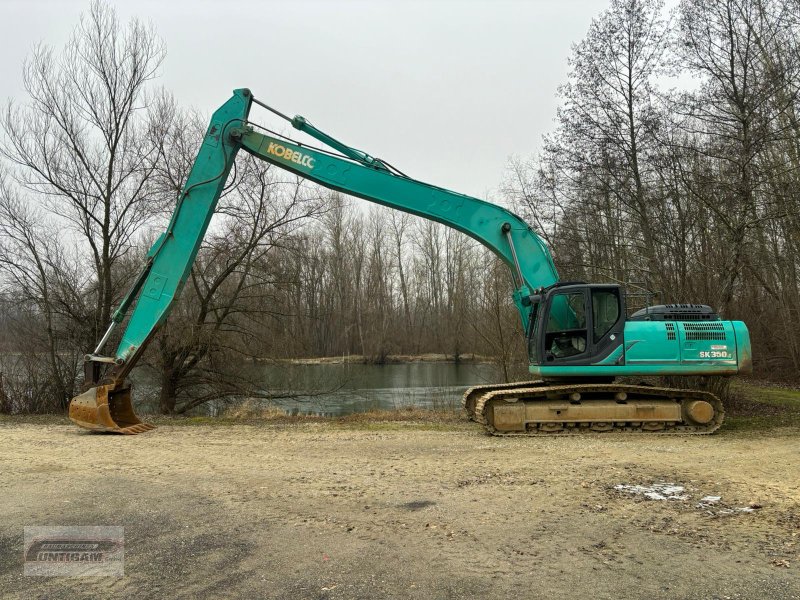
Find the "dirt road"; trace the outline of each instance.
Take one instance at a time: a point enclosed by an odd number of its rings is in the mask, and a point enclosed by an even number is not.
[[[68,425],[5,422],[0,425],[0,593],[1,597],[254,598],[800,598],[800,431],[788,428],[771,435],[734,433],[703,437],[625,437],[619,435],[537,439],[488,438],[477,426],[432,427],[424,424],[339,424],[163,426],[152,433],[134,437],[98,436],[79,432]],[[37,578],[22,576],[22,532],[25,525],[121,525],[125,527],[125,577],[117,579]],[[685,486],[686,500],[651,500],[613,486],[669,482]],[[718,503],[698,509],[698,500],[707,495],[722,496]]]

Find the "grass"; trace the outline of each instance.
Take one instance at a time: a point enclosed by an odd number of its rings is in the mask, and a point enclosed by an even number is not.
[[[440,411],[415,408],[406,408],[398,410],[375,410],[336,417],[298,414],[287,414],[276,408],[265,408],[258,410],[248,410],[234,409],[218,417],[200,416],[187,417],[179,416],[150,415],[141,417],[154,425],[183,426],[232,426],[243,425],[273,427],[316,425],[351,430],[390,431],[403,430],[422,430],[455,431],[471,430],[476,426],[467,420],[459,413],[451,411]]]
[[[480,427],[466,420],[460,410],[436,409],[431,410],[412,406],[393,410],[374,410],[337,417],[296,414],[288,414],[279,409],[244,403],[230,409],[220,417],[143,415],[144,419],[156,425],[175,426],[226,426],[243,425],[280,427],[317,424],[343,429],[385,431],[408,430],[470,431]],[[734,380],[729,396],[725,401],[726,418],[720,434],[774,431],[774,432],[800,429],[800,389],[751,380]],[[69,423],[65,415],[0,415],[0,426],[22,424],[47,425],[65,425]]]
[[[414,407],[409,407],[396,410],[374,410],[336,417],[296,414],[288,414],[277,408],[249,407],[242,405],[232,408],[221,416],[139,415],[142,420],[158,426],[211,426],[220,427],[246,425],[272,427],[298,426],[316,424],[351,430],[372,430],[376,431],[411,430],[462,431],[472,430],[477,426],[464,418],[460,412],[449,410],[431,410]],[[66,414],[30,414],[8,415],[0,414],[0,427],[27,424],[42,426],[51,425],[70,425]]]
[[[68,422],[66,415],[54,414],[18,414],[12,415],[4,414],[0,414],[0,426],[4,425],[11,426],[21,424],[51,425],[64,424]]]
[[[729,399],[725,402],[726,410],[726,418],[723,431],[733,432],[750,431],[760,431],[784,428],[800,428],[800,390],[762,382],[740,380],[733,383]]]

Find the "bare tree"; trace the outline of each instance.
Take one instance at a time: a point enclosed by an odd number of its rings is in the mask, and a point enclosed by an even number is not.
[[[699,160],[713,163],[706,172],[708,185],[703,190],[697,185],[689,185],[696,200],[705,204],[725,231],[725,241],[731,248],[724,269],[719,305],[724,311],[731,308],[736,292],[736,284],[751,252],[749,231],[764,218],[774,218],[765,194],[765,171],[759,168],[759,158],[783,132],[773,126],[774,117],[784,114],[796,95],[796,89],[786,96],[786,81],[767,74],[763,68],[764,53],[759,50],[759,44],[770,43],[773,33],[764,28],[758,0],[725,0],[721,2],[702,1],[681,3],[679,59],[684,66],[702,75],[704,79],[699,93],[686,100],[690,110],[684,127],[701,134],[708,143],[698,147]],[[773,106],[779,95],[783,98],[784,106]],[[770,103],[775,110],[771,115]]]
[[[562,89],[559,121],[542,154],[532,160],[511,161],[503,191],[510,204],[520,206],[553,248],[555,258],[564,276],[591,280],[640,281],[662,293],[662,301],[693,301],[711,304],[728,318],[747,318],[756,354],[770,373],[800,365],[798,282],[800,239],[800,141],[797,114],[800,91],[800,52],[796,33],[800,18],[800,3],[771,0],[688,0],[678,5],[674,27],[659,16],[660,3],[619,0],[593,22],[586,39],[575,47],[569,84]],[[658,89],[656,75],[672,60],[673,74],[694,77],[699,84],[668,92]],[[674,42],[667,53],[666,40]]]
[[[244,154],[237,161],[238,180],[218,209],[218,222],[205,241],[191,274],[191,291],[187,290],[175,310],[157,336],[155,362],[161,374],[160,410],[164,413],[182,413],[210,401],[246,395],[258,395],[259,378],[248,368],[264,347],[259,340],[276,325],[270,319],[280,313],[280,308],[269,302],[273,287],[280,284],[280,271],[271,259],[303,222],[319,213],[321,205],[319,194],[310,190],[297,178],[288,183],[277,178],[275,169]]]
[[[74,259],[60,242],[53,220],[18,194],[7,178],[0,176],[0,283],[7,297],[6,334],[14,334],[15,343],[8,349],[22,357],[25,368],[22,374],[32,382],[39,381],[37,394],[18,404],[18,410],[63,410],[74,394],[80,345],[85,341],[85,332],[82,328],[85,315],[80,289],[82,283]],[[23,386],[24,382],[14,380],[6,376],[6,388]],[[5,361],[20,362],[7,355]]]
[[[631,240],[641,239],[637,254],[645,259],[637,273],[646,279],[657,278],[659,272],[658,233],[652,212],[654,194],[652,164],[648,159],[657,145],[656,134],[660,120],[655,100],[654,80],[664,69],[669,30],[661,17],[663,3],[659,0],[613,0],[609,8],[593,21],[585,38],[572,49],[570,80],[560,89],[559,128],[549,139],[551,161],[567,172],[566,177],[575,186],[582,202],[592,206],[590,212],[606,217],[605,224],[613,228],[610,236],[602,236],[613,244],[618,241],[616,210],[608,214],[609,201],[625,209],[631,226],[621,235]]]
[[[402,299],[402,309],[406,329],[410,334],[412,327],[411,309],[409,299],[407,242],[412,218],[410,214],[397,211],[390,211],[390,228],[392,239],[392,255],[395,262],[396,270],[399,280],[399,287]]]
[[[14,177],[23,188],[42,199],[45,206],[82,239],[96,279],[96,308],[91,320],[95,330],[106,326],[121,283],[115,280],[114,267],[130,248],[138,231],[154,214],[150,184],[158,159],[157,148],[148,134],[147,107],[149,100],[148,87],[165,55],[164,45],[151,28],[134,19],[126,27],[120,24],[113,9],[95,0],[60,54],[45,45],[38,46],[24,66],[24,84],[29,100],[23,105],[9,104],[0,122],[5,135],[0,146],[0,152],[15,166]]]

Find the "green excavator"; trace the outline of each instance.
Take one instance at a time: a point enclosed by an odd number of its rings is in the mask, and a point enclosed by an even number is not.
[[[322,186],[450,226],[475,239],[494,252],[512,271],[514,301],[526,334],[531,374],[535,380],[473,387],[463,397],[468,416],[496,435],[529,435],[610,431],[666,433],[709,433],[720,427],[725,413],[720,399],[706,391],[614,383],[618,377],[691,376],[728,376],[752,371],[749,335],[744,322],[722,320],[709,306],[692,304],[650,306],[627,316],[625,289],[618,285],[560,281],[547,244],[519,217],[500,206],[412,179],[385,161],[351,147],[322,132],[300,116],[290,118],[253,97],[249,89],[238,89],[214,114],[188,178],[167,227],[148,252],[144,267],[115,312],[110,326],[92,354],[84,357],[85,391],[70,402],[69,415],[73,422],[88,430],[134,434],[154,428],[140,420],[133,410],[128,376],[183,289],[239,149]],[[303,144],[248,121],[253,103],[266,108],[328,147],[318,148]],[[101,354],[116,328],[131,314],[113,356]]]

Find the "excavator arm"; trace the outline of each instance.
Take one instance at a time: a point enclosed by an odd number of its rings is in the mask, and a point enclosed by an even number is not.
[[[149,250],[144,268],[114,314],[112,322],[94,352],[86,356],[84,370],[86,391],[70,403],[70,418],[77,424],[88,429],[136,434],[152,427],[138,420],[132,408],[127,377],[159,327],[166,319],[187,280],[238,150],[242,149],[259,158],[326,187],[444,224],[471,236],[498,255],[511,269],[514,282],[513,297],[524,327],[528,325],[531,307],[530,297],[533,290],[551,286],[559,280],[548,247],[522,219],[502,207],[409,178],[381,160],[346,145],[319,130],[301,117],[290,119],[254,98],[248,89],[237,89],[229,100],[214,113],[198,154],[166,230]],[[293,126],[329,146],[333,151],[310,147],[279,136],[260,132],[247,120],[254,101],[290,121]],[[113,357],[100,354],[116,328],[123,322],[130,311],[130,318]]]

